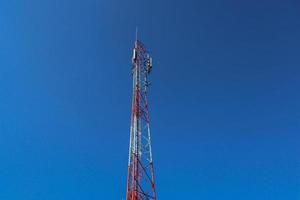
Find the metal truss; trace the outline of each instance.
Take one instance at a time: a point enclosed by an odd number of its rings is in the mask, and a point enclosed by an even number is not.
[[[152,59],[143,44],[138,40],[136,40],[133,51],[132,64],[133,88],[130,134],[129,155],[128,166],[127,191],[126,200],[156,200],[155,184],[154,179],[154,172],[152,156],[150,128],[150,120],[148,106],[148,100],[147,91],[150,84],[148,77],[152,69]]]

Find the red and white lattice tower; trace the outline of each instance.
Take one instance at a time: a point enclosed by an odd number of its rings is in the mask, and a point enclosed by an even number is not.
[[[147,93],[149,85],[148,77],[152,67],[152,59],[149,55],[144,45],[140,41],[136,39],[133,51],[132,64],[133,86],[132,108],[130,132],[129,155],[128,166],[127,191],[126,200],[156,200],[156,196],[154,178],[154,172],[151,148],[150,125],[148,106],[148,100]]]

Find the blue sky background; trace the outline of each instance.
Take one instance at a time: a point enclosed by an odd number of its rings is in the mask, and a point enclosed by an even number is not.
[[[298,0],[276,1],[264,0],[258,1],[180,0],[84,0],[10,0],[0,1],[0,200],[80,200],[121,199],[125,197],[129,134],[131,91],[130,63],[136,24],[140,31],[140,37],[147,45],[154,59],[150,97],[152,124],[153,149],[158,199],[235,200],[300,200],[300,194],[300,28],[300,4]]]

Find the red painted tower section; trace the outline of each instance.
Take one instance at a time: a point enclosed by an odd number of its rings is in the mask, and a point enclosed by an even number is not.
[[[156,200],[155,184],[154,179],[154,172],[151,147],[150,125],[150,121],[148,107],[148,88],[150,84],[148,78],[152,68],[152,59],[143,44],[138,40],[136,40],[134,45],[132,61],[133,90],[130,135],[128,168],[127,187],[127,191],[126,200]]]

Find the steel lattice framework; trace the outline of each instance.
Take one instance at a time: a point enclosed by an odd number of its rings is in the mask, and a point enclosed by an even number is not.
[[[133,51],[132,64],[133,87],[132,108],[131,119],[129,153],[128,167],[127,190],[126,200],[156,200],[155,184],[154,179],[154,172],[151,148],[150,121],[148,107],[148,102],[147,91],[150,84],[148,78],[152,68],[152,59],[149,55],[144,45],[138,40],[136,40]]]

